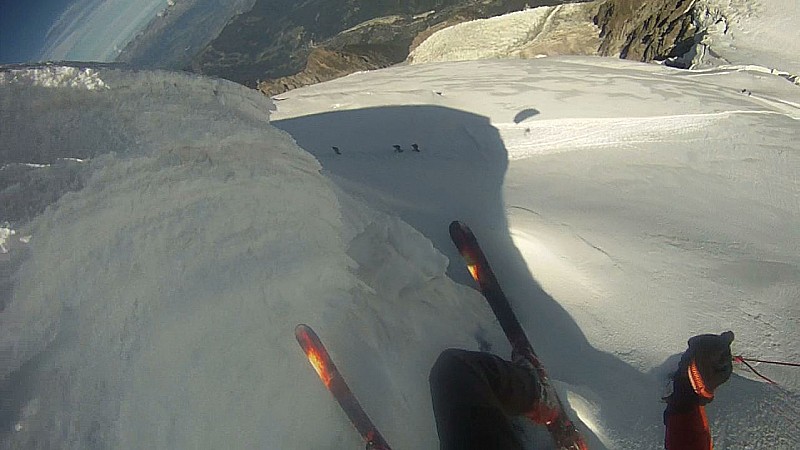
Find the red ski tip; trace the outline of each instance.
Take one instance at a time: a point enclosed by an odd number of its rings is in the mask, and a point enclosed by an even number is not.
[[[316,334],[310,327],[304,324],[298,324],[295,329],[296,338],[307,357],[310,363],[317,373],[322,382],[329,388],[335,369],[325,348]]]
[[[312,328],[304,324],[298,324],[295,329],[295,336],[302,349],[321,380],[338,403],[353,425],[367,444],[367,449],[380,450],[391,450],[389,446],[368,417],[334,364],[329,354],[319,338]]]
[[[477,264],[470,264],[466,267],[474,280],[480,284],[479,273],[479,268]]]

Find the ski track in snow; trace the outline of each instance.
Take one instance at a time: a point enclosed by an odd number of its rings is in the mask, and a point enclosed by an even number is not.
[[[519,124],[507,123],[495,123],[494,125],[499,131],[508,150],[509,160],[517,160],[539,155],[559,153],[572,150],[579,150],[590,147],[629,146],[639,143],[660,141],[674,139],[680,139],[680,135],[692,133],[709,126],[712,122],[723,119],[733,113],[726,113],[651,117],[627,117],[608,119],[560,119]]]
[[[776,111],[727,111],[718,113],[644,117],[626,117],[602,119],[561,119],[525,122],[521,124],[513,123],[494,123],[507,147],[509,160],[518,160],[535,156],[581,150],[588,148],[607,148],[613,146],[630,148],[636,144],[651,142],[680,141],[686,136],[711,126],[714,122],[725,120],[735,114],[752,115],[768,114],[784,115]]]

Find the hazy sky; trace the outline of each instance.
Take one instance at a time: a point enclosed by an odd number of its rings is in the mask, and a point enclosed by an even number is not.
[[[46,60],[113,61],[118,51],[160,11],[165,8],[167,0],[0,0],[0,63]]]
[[[46,33],[60,15],[74,0],[0,0],[0,63],[21,62],[31,61],[39,52],[44,43]]]

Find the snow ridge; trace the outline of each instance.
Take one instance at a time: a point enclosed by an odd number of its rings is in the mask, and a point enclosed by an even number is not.
[[[2,126],[18,131],[0,145],[5,160],[29,158],[13,144],[40,134],[62,144],[51,152],[60,155],[93,154],[80,166],[86,181],[77,189],[59,196],[30,222],[0,228],[2,238],[0,324],[0,390],[13,394],[0,400],[0,447],[23,448],[38,446],[84,448],[101,445],[119,448],[322,448],[334,442],[343,447],[358,447],[359,437],[340,421],[339,411],[294,342],[292,330],[297,322],[311,323],[324,339],[389,439],[416,448],[432,448],[436,436],[427,390],[404,388],[426,384],[427,371],[442,348],[474,346],[478,311],[484,311],[478,294],[446,277],[447,261],[422,234],[397,218],[385,215],[346,194],[323,175],[318,161],[296,145],[290,136],[267,123],[271,103],[257,92],[226,82],[165,72],[97,70],[110,88],[99,91],[76,89],[69,83],[42,85],[33,76],[0,85],[5,106]],[[127,137],[104,147],[96,138],[109,128],[125,130]],[[9,242],[28,232],[33,236],[26,252]],[[392,423],[413,426],[418,433],[410,437]],[[58,101],[62,115],[50,119],[46,113]],[[38,168],[9,164],[44,174],[56,166]],[[465,298],[476,306],[454,307]],[[67,132],[84,139],[64,139]],[[307,423],[317,424],[309,434]]]

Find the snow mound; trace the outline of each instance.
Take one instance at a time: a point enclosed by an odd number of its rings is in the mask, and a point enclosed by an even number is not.
[[[395,217],[378,212],[346,194],[322,175],[319,162],[268,122],[271,103],[259,93],[230,83],[177,74],[98,69],[97,74],[111,88],[100,91],[38,85],[34,78],[3,84],[3,130],[17,130],[0,148],[5,160],[33,158],[15,147],[27,138],[44,136],[37,146],[42,163],[67,155],[92,155],[82,166],[82,185],[60,196],[16,233],[31,233],[30,251],[13,266],[0,266],[3,286],[11,286],[11,295],[0,316],[0,392],[9,393],[0,399],[0,447],[27,447],[272,448],[357,447],[359,439],[319,381],[294,340],[293,327],[301,322],[313,325],[388,439],[416,448],[433,448],[436,434],[427,389],[407,389],[426,384],[427,371],[443,347],[476,347],[477,315],[488,313],[476,292],[452,282],[445,274],[447,261],[423,235]],[[103,142],[110,128],[125,133],[118,141]],[[471,298],[473,307],[455,307],[464,298]],[[408,425],[420,432],[406,437]],[[4,240],[13,232],[3,226]],[[65,115],[51,114],[57,106]]]

